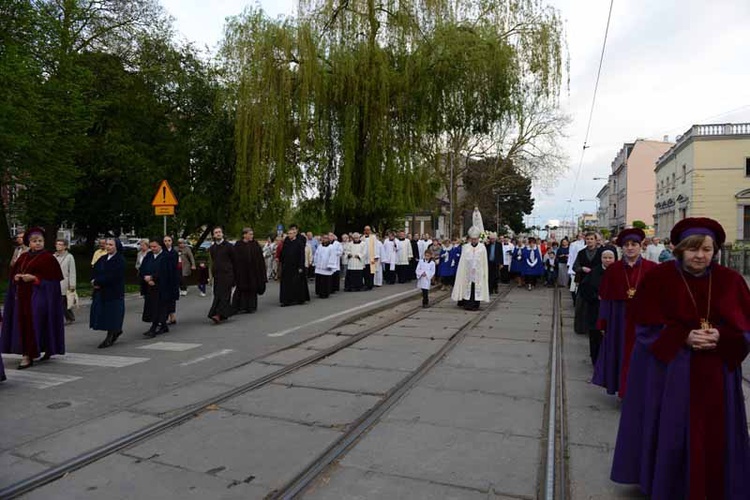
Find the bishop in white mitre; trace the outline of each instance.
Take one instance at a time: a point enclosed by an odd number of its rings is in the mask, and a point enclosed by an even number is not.
[[[468,231],[469,241],[463,246],[457,271],[455,283],[452,293],[452,300],[457,302],[459,306],[467,310],[479,310],[479,302],[489,302],[489,279],[487,254],[485,246],[479,243],[480,231],[475,225]]]

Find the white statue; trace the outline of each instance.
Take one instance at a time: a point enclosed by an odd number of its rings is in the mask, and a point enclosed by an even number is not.
[[[472,219],[472,226],[478,229],[480,233],[484,233],[484,228],[481,214],[479,211],[478,207],[475,207],[473,212]]]

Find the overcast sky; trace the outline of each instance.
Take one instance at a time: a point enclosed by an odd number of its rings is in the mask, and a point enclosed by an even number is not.
[[[564,145],[569,157],[569,169],[550,192],[535,191],[535,223],[542,225],[550,219],[570,218],[571,214],[595,210],[596,202],[579,199],[593,199],[604,183],[592,179],[609,175],[612,161],[624,143],[640,138],[662,139],[665,134],[672,140],[695,123],[718,123],[750,121],[750,59],[747,48],[747,27],[750,20],[750,0],[615,0],[607,45],[587,150],[576,182],[609,8],[608,0],[546,0],[560,11],[565,22],[570,62],[570,88],[562,90],[561,104],[572,119]],[[185,39],[214,48],[221,38],[225,17],[239,13],[254,2],[239,0],[162,0],[163,5],[176,20],[176,26]],[[259,4],[271,17],[296,13],[296,0],[260,0]]]

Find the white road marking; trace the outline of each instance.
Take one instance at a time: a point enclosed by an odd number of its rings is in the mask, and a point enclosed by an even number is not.
[[[101,355],[78,353],[69,353],[59,356],[54,356],[49,362],[49,364],[67,364],[87,366],[105,367],[110,368],[121,368],[145,362],[150,360],[150,358]],[[12,359],[20,359],[21,355],[6,355],[2,357]]]
[[[163,342],[157,342],[143,346],[137,348],[139,349],[156,350],[169,351],[180,352],[190,350],[201,346],[203,344],[189,343]]]
[[[188,366],[218,357],[230,354],[235,351],[231,349],[224,349],[219,351],[218,351],[184,362],[179,365],[182,366]]]
[[[268,334],[269,337],[281,337],[306,327],[320,323],[326,322],[351,313],[382,303],[392,300],[398,297],[414,294],[416,289],[396,294],[351,308],[347,310],[337,313],[291,328],[277,332]]]
[[[6,371],[7,381],[4,383],[11,387],[17,384],[18,385],[39,389],[45,389],[60,385],[77,380],[81,379],[81,377],[57,374],[35,371],[33,369],[21,371],[11,369]]]

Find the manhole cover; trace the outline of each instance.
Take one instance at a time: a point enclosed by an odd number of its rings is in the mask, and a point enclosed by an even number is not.
[[[48,409],[50,409],[54,410],[66,408],[71,406],[71,402],[57,402],[47,406]]]

